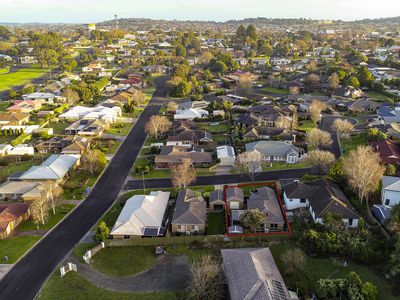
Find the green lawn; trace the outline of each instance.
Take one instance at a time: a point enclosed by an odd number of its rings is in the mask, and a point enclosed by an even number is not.
[[[225,122],[215,122],[220,124],[216,125],[212,125],[209,123],[198,122],[196,123],[198,127],[212,134],[217,133],[228,133],[229,131],[229,127],[227,123]]]
[[[225,234],[225,212],[213,212],[207,214],[207,235],[214,235]]]
[[[133,125],[133,123],[115,123],[109,128],[111,129],[106,130],[106,133],[111,134],[118,135],[122,135],[124,136],[128,134]]]
[[[334,264],[329,258],[319,258],[306,256],[306,264],[304,272],[305,276],[303,278],[306,283],[309,280],[311,287],[315,286],[318,279],[325,278],[344,278],[349,272],[354,271],[360,276],[362,280],[371,282],[378,287],[378,295],[377,299],[384,299],[386,300],[395,299],[394,295],[391,292],[391,287],[388,282],[383,279],[384,277],[380,274],[375,273],[370,267],[357,264],[351,261],[347,261],[349,267],[345,267]],[[294,286],[292,280],[285,275],[285,270],[284,265],[280,259],[283,253],[284,253],[289,249],[295,247],[291,244],[283,244],[279,245],[272,245],[270,248],[272,253],[289,289],[296,290],[296,286]]]
[[[390,98],[384,95],[374,91],[370,91],[369,93],[368,91],[368,96],[374,100],[378,101],[382,101],[384,102],[386,101],[390,102],[394,101]]]
[[[8,67],[0,68],[0,75],[5,74],[9,72],[9,67],[7,66]]]
[[[348,139],[341,139],[340,143],[342,148],[343,154],[345,154],[352,150],[357,148],[360,145],[365,145],[368,143],[364,134],[357,134],[359,135],[352,136]]]
[[[132,173],[131,171],[131,176],[140,179],[144,177],[146,179],[167,178],[171,178],[171,173],[170,169],[156,169],[152,170],[148,173],[145,173],[143,177],[141,174],[136,174],[135,169],[134,167]],[[208,176],[215,175],[215,171],[210,171],[209,168],[197,168],[197,176]],[[134,164],[137,165],[139,164]]]
[[[263,91],[269,93],[285,95],[286,95],[290,92],[286,89],[282,89],[271,87],[264,87],[260,89]]]
[[[37,229],[42,230],[48,230],[52,228],[62,220],[75,206],[69,204],[67,204],[56,207],[56,213],[54,216],[51,210],[49,216],[47,223],[43,226],[39,226],[39,229],[34,222],[30,219],[23,223],[19,226],[17,228],[18,231],[22,231],[37,230]]]
[[[109,228],[111,228],[114,226],[117,219],[122,210],[123,206],[124,206],[123,203],[118,202],[114,204],[113,205],[105,214],[100,220],[99,223],[103,221],[104,222],[106,223]],[[142,193],[144,191],[142,190],[137,190],[134,192],[138,192]],[[125,198],[130,198],[128,197],[127,197]]]
[[[7,263],[14,263],[27,251],[42,237],[39,236],[15,236],[17,237],[12,237],[5,240],[0,240],[0,263],[5,263],[4,259],[3,261],[4,256],[8,256],[9,259]]]
[[[52,276],[41,291],[38,299],[43,300],[51,300],[55,299],[70,300],[83,300],[96,299],[119,300],[173,300],[184,299],[184,292],[163,292],[141,293],[116,292],[100,288],[75,272],[69,272],[61,279],[58,269]]]
[[[10,102],[8,101],[1,101],[0,104],[0,111],[6,111],[6,109],[10,106]]]
[[[267,162],[263,163],[262,166],[263,171],[271,171],[278,170],[289,169],[306,168],[310,166],[306,161],[302,161],[297,163],[292,164],[288,164],[283,162],[272,162],[272,166],[271,168],[271,163]]]
[[[29,68],[22,68],[15,72],[8,73],[4,74],[0,74],[0,91],[8,90],[16,86],[24,85],[25,84],[36,78],[40,77],[46,74],[50,69],[46,68],[31,67]]]
[[[100,251],[92,258],[93,262],[92,266],[99,271],[108,275],[115,277],[124,277],[136,274],[144,271],[150,268],[156,264],[155,248],[150,246],[148,247],[106,247]]]
[[[91,175],[90,173],[76,170],[70,175],[68,180],[66,184],[64,184],[64,190],[63,199],[72,200],[82,200],[84,197],[85,191],[87,187],[92,187],[101,173],[100,171],[98,174]]]
[[[13,173],[19,171],[25,171],[29,169],[31,167],[35,165],[40,165],[42,162],[42,155],[38,154],[28,161],[24,161],[18,162],[8,163],[7,166],[0,166],[0,176],[4,178],[9,176]],[[49,156],[44,154],[43,154],[43,161]]]
[[[315,128],[315,124],[310,120],[303,120],[305,121],[301,121],[300,124],[299,129],[305,131],[305,132],[309,131],[314,128]]]
[[[64,134],[64,130],[71,124],[67,122],[58,122],[56,123],[50,123],[47,127],[53,128],[54,135],[55,134]]]

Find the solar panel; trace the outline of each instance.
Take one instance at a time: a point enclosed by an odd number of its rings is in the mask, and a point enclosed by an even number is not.
[[[158,236],[158,234],[159,228],[155,227],[148,227],[144,229],[144,230],[143,236],[153,237]]]

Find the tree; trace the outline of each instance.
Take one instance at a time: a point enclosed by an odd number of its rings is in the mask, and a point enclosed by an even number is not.
[[[145,127],[146,132],[153,136],[157,139],[162,135],[164,134],[171,128],[172,124],[167,117],[158,115],[155,115],[150,118]]]
[[[246,38],[248,38],[252,41],[256,41],[257,39],[257,31],[254,25],[250,24],[246,29]]]
[[[297,86],[293,86],[289,88],[289,94],[292,95],[298,95],[300,92],[300,88]]]
[[[277,128],[281,128],[287,130],[291,129],[292,123],[292,121],[287,117],[283,116],[279,116],[276,121],[275,124],[275,125]]]
[[[186,158],[182,159],[181,163],[175,164],[171,167],[171,174],[172,182],[173,186],[179,188],[179,189],[184,188],[186,188],[196,180],[197,173],[196,169],[192,166],[192,162],[189,158]]]
[[[94,235],[94,239],[99,245],[102,241],[103,242],[108,238],[110,230],[109,229],[104,221],[101,221],[98,226],[96,232],[95,237]]]
[[[344,158],[343,165],[343,172],[347,179],[349,184],[358,195],[361,202],[365,200],[368,208],[368,195],[379,187],[380,181],[384,173],[385,169],[384,165],[381,163],[379,154],[370,147],[368,146],[358,146],[357,148],[349,152],[347,156]]]
[[[311,74],[307,76],[305,80],[305,85],[314,92],[315,92],[320,83],[320,77],[316,74]]]
[[[322,111],[327,109],[327,107],[326,103],[317,100],[313,100],[309,108],[310,117],[314,124],[316,125],[318,122]]]
[[[22,94],[29,94],[35,92],[35,87],[31,84],[27,84],[23,87],[22,92]]]
[[[370,142],[375,142],[385,140],[387,139],[387,135],[379,130],[378,128],[370,128],[367,132],[367,140]]]
[[[317,128],[313,128],[313,129],[307,132],[306,135],[306,141],[309,147],[313,149],[320,147],[324,147],[328,146],[332,144],[332,139],[330,133]]]
[[[350,77],[347,81],[347,86],[351,86],[355,88],[356,89],[358,89],[360,87],[360,83],[358,79],[356,78],[358,77]]]
[[[362,66],[359,71],[358,73],[358,77],[359,83],[363,86],[372,87],[374,82],[374,78],[370,71],[365,67],[367,66]]]
[[[176,88],[176,91],[175,96],[178,97],[184,97],[188,95],[191,91],[192,86],[191,85],[189,82],[183,81],[181,82],[180,82]]]
[[[205,71],[204,69],[204,77],[206,81],[210,81],[214,79],[214,77],[212,73],[211,74],[210,70],[206,69]]]
[[[38,228],[45,225],[47,221],[49,213],[49,200],[45,191],[44,190],[40,192],[40,197],[31,203],[30,208],[30,210],[33,221],[37,227]]]
[[[220,61],[216,61],[214,65],[213,64],[213,69],[215,72],[222,73],[222,74],[226,72],[227,72],[228,68],[226,64],[224,62]]]
[[[285,252],[282,256],[281,259],[285,267],[285,272],[290,275],[295,275],[295,274],[304,270],[306,262],[306,257],[302,250],[298,248],[293,248],[295,249],[290,249]]]
[[[340,81],[339,77],[337,73],[333,73],[328,79],[329,88],[333,91],[339,88]]]
[[[62,91],[62,95],[67,99],[68,103],[73,104],[74,104],[80,101],[79,93],[75,90],[71,88],[67,87]]]
[[[333,123],[333,125],[339,135],[340,138],[344,138],[345,139],[349,138],[354,129],[354,127],[352,123],[345,119],[339,118],[337,118]]]
[[[187,289],[188,293],[188,299],[200,300],[207,299],[214,300],[218,300],[223,299],[224,293],[223,277],[221,268],[219,262],[210,255],[204,255],[195,261],[190,268],[192,274],[192,278]]]
[[[83,155],[81,159],[82,166],[83,170],[87,171],[91,174],[97,173],[98,172],[104,168],[107,162],[107,160],[105,154],[99,150],[95,149],[88,149]]]
[[[175,103],[177,102],[171,101],[169,101],[167,105],[167,111],[170,113],[174,113],[178,107],[179,106]]]
[[[388,164],[386,167],[386,175],[390,176],[394,176],[396,173],[396,169],[395,165],[391,164]]]
[[[326,171],[334,162],[335,158],[334,154],[329,151],[325,151],[316,149],[318,150],[313,150],[309,152],[308,151],[307,159],[311,164],[317,166],[322,170]]]
[[[199,57],[199,63],[204,65],[208,65],[213,58],[214,57],[212,53],[208,51],[205,51],[201,53]]]
[[[136,105],[139,104],[143,104],[145,102],[146,98],[146,97],[142,90],[138,90],[136,89],[131,92],[131,100],[135,106]]]
[[[41,186],[46,194],[48,199],[49,199],[50,205],[52,209],[53,215],[57,214],[56,213],[56,206],[60,196],[62,195],[63,191],[62,187],[56,182],[51,180],[47,180],[42,183]]]
[[[262,158],[260,153],[256,151],[249,152],[247,151],[238,155],[236,159],[236,166],[240,172],[247,174],[251,178],[252,182],[262,169],[261,164],[261,162]]]
[[[254,209],[248,209],[247,211],[240,215],[240,222],[244,227],[249,228],[251,232],[255,232],[257,228],[261,227],[265,222],[266,218],[266,214],[261,212],[258,208]]]
[[[178,45],[175,50],[175,55],[179,57],[179,56],[182,57],[186,57],[186,48],[184,46],[180,45]]]
[[[253,76],[250,74],[246,74],[239,77],[239,84],[240,88],[245,89],[247,89],[251,95],[251,93],[253,85]]]
[[[315,60],[311,60],[306,66],[306,70],[307,69],[309,73],[313,73],[316,72],[317,68],[317,62]]]

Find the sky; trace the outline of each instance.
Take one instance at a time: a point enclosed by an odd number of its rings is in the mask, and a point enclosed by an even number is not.
[[[333,0],[329,1],[317,0],[152,0],[146,1],[140,0],[0,0],[0,22],[15,22],[19,23],[34,22],[52,23],[56,22],[69,23],[90,23],[113,19],[115,13],[121,18],[149,18],[153,19],[206,20],[222,21],[255,17],[282,18],[302,18],[344,20],[351,20],[369,18],[391,17],[400,15],[400,0]]]

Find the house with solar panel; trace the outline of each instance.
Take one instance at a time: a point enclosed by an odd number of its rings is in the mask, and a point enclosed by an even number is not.
[[[223,271],[226,278],[229,289],[229,295],[231,300],[241,300],[245,299],[258,300],[281,300],[298,299],[293,292],[289,292],[276,264],[269,248],[241,248],[237,249],[221,249]]]
[[[170,193],[161,191],[153,191],[148,195],[135,195],[127,200],[117,220],[110,233],[113,238],[122,238],[126,239],[138,237],[153,237],[164,236],[166,230],[164,226],[167,218],[166,215]]]

